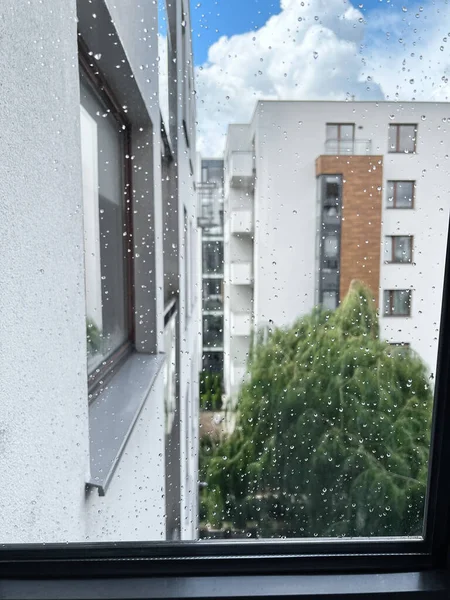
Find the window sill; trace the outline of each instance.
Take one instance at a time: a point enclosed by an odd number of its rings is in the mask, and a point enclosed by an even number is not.
[[[396,598],[424,600],[449,598],[450,581],[448,572],[440,571],[422,572],[327,575],[305,575],[295,576],[277,575],[243,576],[233,575],[213,577],[189,577],[119,578],[40,580],[4,580],[1,584],[3,598],[40,598],[66,600],[85,599],[89,598],[127,600],[142,598],[169,599],[219,598],[223,599],[244,598],[313,598],[317,600],[351,598],[357,600],[392,599]]]
[[[96,487],[100,496],[105,494],[135,424],[157,376],[165,359],[165,354],[150,355],[133,353],[109,382],[106,388],[89,407],[90,465],[90,478],[87,482],[87,487]]]

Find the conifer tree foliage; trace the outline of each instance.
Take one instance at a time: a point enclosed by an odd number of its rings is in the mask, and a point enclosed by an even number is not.
[[[201,475],[208,485],[202,492],[202,514],[211,527],[220,527],[225,521],[244,531],[252,523],[260,536],[314,537],[422,535],[431,424],[432,394],[426,369],[421,359],[412,350],[398,351],[379,339],[378,320],[371,293],[361,284],[355,281],[340,307],[333,313],[317,309],[288,328],[274,330],[267,340],[255,343],[249,364],[249,379],[239,394],[235,430],[216,446],[206,444]]]

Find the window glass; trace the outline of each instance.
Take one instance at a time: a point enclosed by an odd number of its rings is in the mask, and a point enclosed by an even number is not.
[[[416,139],[416,127],[413,125],[400,125],[399,128],[399,144],[398,151],[407,153],[411,153],[415,151]]]
[[[400,181],[396,183],[396,208],[411,208],[413,203],[413,199],[414,185],[412,181]]]
[[[324,243],[324,252],[325,256],[331,258],[335,258],[338,254],[338,238],[335,236],[329,236],[325,238]]]
[[[411,300],[411,290],[389,290],[384,292],[384,314],[387,316],[410,316]]]
[[[203,272],[206,274],[217,274],[215,275],[223,274],[223,241],[203,241]]]
[[[223,344],[223,317],[214,315],[205,315],[203,321],[203,345],[206,347],[213,347],[220,348]]]
[[[338,125],[332,124],[327,124],[326,127],[326,139],[329,140],[337,140],[338,138]]]
[[[327,310],[334,310],[337,306],[337,292],[335,291],[324,291],[323,294],[323,299],[322,303],[324,308]]]
[[[410,263],[412,260],[412,236],[388,236],[385,240],[384,259],[386,262],[403,263]]]
[[[387,186],[387,207],[392,208],[413,208],[414,202],[414,191],[415,181],[388,181]]]
[[[342,0],[225,1],[100,1],[90,2],[12,2],[14,10],[1,10],[5,67],[1,69],[0,129],[6,142],[1,171],[2,193],[2,340],[8,357],[0,391],[0,455],[5,458],[0,495],[0,543],[129,543],[201,539],[220,540],[276,539],[327,540],[331,550],[343,539],[376,538],[376,555],[386,557],[424,538],[435,539],[426,528],[428,466],[435,392],[440,321],[449,216],[450,117],[446,35],[447,2],[410,3]],[[408,345],[408,352],[393,351],[392,344]]]
[[[409,236],[396,236],[393,238],[394,244],[394,258],[395,262],[406,263],[411,262],[412,258],[412,238]]]
[[[389,127],[389,151],[394,152],[411,153],[415,152],[416,148],[417,127],[416,125],[392,124]]]
[[[354,137],[354,125],[352,124],[344,124],[340,126],[340,139],[344,141],[352,141]]]
[[[86,328],[89,372],[96,368],[128,339],[127,310],[126,243],[126,230],[124,172],[124,131],[112,114],[99,100],[83,77],[81,83],[81,112],[80,117],[85,243],[85,274],[87,323]]]

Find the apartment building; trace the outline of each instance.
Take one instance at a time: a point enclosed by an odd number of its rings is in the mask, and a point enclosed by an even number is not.
[[[261,101],[257,104],[251,123],[229,126],[225,155],[225,216],[224,220],[225,292],[224,345],[225,385],[227,396],[234,400],[245,375],[250,343],[254,331],[290,324],[319,304],[333,310],[345,296],[353,278],[365,282],[373,292],[380,316],[381,337],[394,345],[410,345],[424,360],[432,374],[435,369],[448,222],[450,182],[448,164],[450,151],[448,105],[435,103]]]
[[[17,3],[11,11],[2,11],[3,23],[9,34],[2,44],[1,80],[9,100],[0,118],[8,149],[1,166],[2,217],[1,234],[2,388],[0,394],[1,543],[20,543],[194,539],[197,534],[197,465],[199,320],[196,261],[198,238],[195,184],[195,111],[188,2],[176,0],[167,4],[167,65],[158,63],[158,3],[67,0],[61,3]],[[164,99],[157,80],[166,77]],[[166,121],[161,117],[161,105],[169,105]]]
[[[199,216],[202,232],[202,318],[203,322],[202,335],[202,369],[204,373],[222,374],[223,370],[223,283],[224,261],[223,238],[223,180],[224,166],[223,159],[201,159],[201,181],[197,184],[199,208]]]

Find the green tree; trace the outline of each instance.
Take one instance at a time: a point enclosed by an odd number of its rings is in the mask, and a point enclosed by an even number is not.
[[[378,320],[372,296],[364,286],[355,282],[339,308],[332,313],[317,309],[288,328],[274,330],[266,342],[258,341],[253,348],[249,368],[249,381],[242,389],[238,400],[236,426],[233,432],[201,459],[207,487],[202,493],[203,507],[207,522],[215,526],[229,520],[237,527],[256,521],[260,536],[362,536],[421,535],[428,460],[432,394],[423,362],[414,352],[398,353],[378,337]]]

